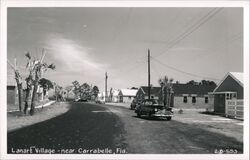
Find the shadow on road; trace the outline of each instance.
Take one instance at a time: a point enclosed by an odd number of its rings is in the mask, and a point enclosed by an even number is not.
[[[122,148],[126,147],[124,143],[122,138],[123,130],[123,124],[116,115],[105,112],[96,113],[92,113],[93,110],[105,110],[105,108],[99,106],[83,103],[71,103],[71,107],[69,111],[61,115],[56,117],[33,125],[8,133],[7,138],[7,153],[15,153],[19,149],[28,149],[32,146],[35,146],[35,148],[54,149],[56,153],[64,153],[61,149],[74,149],[73,153],[78,153],[78,149],[100,149],[115,150],[117,147]]]
[[[170,121],[165,118],[155,117],[150,117],[142,115],[143,116],[139,117],[135,115],[131,116],[134,118],[146,120],[153,121]]]

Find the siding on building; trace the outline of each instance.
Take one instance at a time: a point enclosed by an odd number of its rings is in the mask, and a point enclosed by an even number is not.
[[[12,105],[17,104],[18,95],[17,94],[17,90],[16,86],[7,86],[7,104],[11,104]]]
[[[208,103],[205,103],[205,97],[196,97],[196,103],[192,103],[192,97],[187,97],[187,101],[185,104],[183,101],[183,97],[179,96],[175,96],[174,99],[174,107],[179,108],[185,109],[188,108],[199,108],[213,110],[213,106],[214,98],[212,97],[208,97]]]
[[[214,101],[214,99],[212,95],[208,95],[208,93],[213,91],[216,87],[216,85],[199,85],[185,84],[181,84],[177,83],[179,84],[173,84],[174,98],[174,106],[177,108],[206,108],[210,110],[212,110]],[[187,102],[184,102],[184,97],[188,98],[187,99]],[[206,96],[208,101],[206,104],[205,100],[205,98]],[[195,98],[195,102],[191,100]]]
[[[121,89],[118,95],[120,96],[120,102],[127,103],[131,103],[136,96],[136,95],[138,91],[137,89]]]

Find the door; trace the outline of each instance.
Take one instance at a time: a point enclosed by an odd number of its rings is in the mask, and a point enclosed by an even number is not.
[[[220,95],[216,95],[218,99],[217,106],[216,104],[217,111],[215,112],[221,113],[225,113],[225,94],[218,94]]]

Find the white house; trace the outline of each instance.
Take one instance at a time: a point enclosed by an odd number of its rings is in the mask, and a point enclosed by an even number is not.
[[[119,93],[119,98],[120,98],[119,102],[127,103],[131,103],[132,101],[136,96],[138,89],[121,89]]]

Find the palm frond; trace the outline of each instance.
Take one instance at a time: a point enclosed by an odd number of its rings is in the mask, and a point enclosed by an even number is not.
[[[56,67],[53,63],[49,65],[48,66],[47,68],[54,70]]]
[[[30,60],[31,58],[31,56],[29,52],[28,52],[24,55]]]

